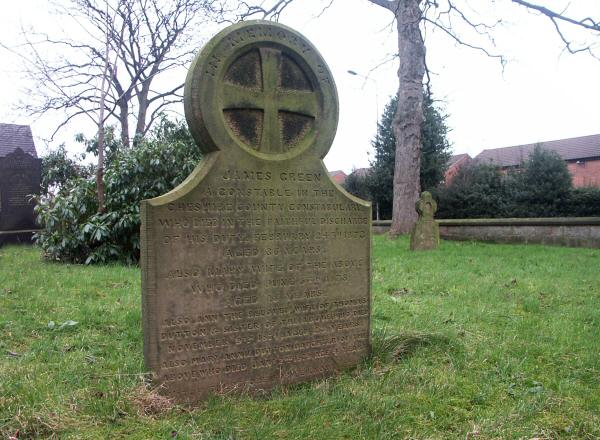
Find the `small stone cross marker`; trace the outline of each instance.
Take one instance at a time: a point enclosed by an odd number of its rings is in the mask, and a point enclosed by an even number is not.
[[[421,219],[426,220],[433,220],[435,213],[437,210],[437,203],[433,198],[430,192],[426,191],[421,193],[421,197],[416,204],[416,209],[419,214]]]
[[[421,193],[421,197],[416,203],[416,210],[420,215],[411,234],[410,250],[428,250],[437,249],[439,245],[439,226],[434,219],[434,215],[437,210],[437,205],[430,192],[426,191]]]

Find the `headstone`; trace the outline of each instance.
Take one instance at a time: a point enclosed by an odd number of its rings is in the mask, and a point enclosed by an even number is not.
[[[39,194],[41,178],[41,159],[37,159],[17,148],[14,152],[0,158],[0,229],[3,233],[1,238],[3,242],[9,239],[5,232],[29,230],[36,228],[34,212],[34,204],[29,195]]]
[[[439,226],[434,219],[434,215],[437,209],[437,205],[430,192],[426,191],[421,193],[421,197],[416,204],[416,209],[419,214],[419,217],[412,231],[410,245],[410,250],[431,250],[439,248]]]
[[[182,185],[160,197],[142,202],[141,251],[145,361],[162,393],[180,402],[195,402],[212,393],[246,392],[257,393],[281,386],[328,376],[355,365],[370,353],[370,252],[371,205],[346,193],[331,180],[322,161],[334,138],[338,115],[337,93],[332,75],[316,48],[295,30],[272,22],[252,21],[230,26],[211,40],[194,61],[188,73],[185,91],[185,113],[191,132],[206,157]]]

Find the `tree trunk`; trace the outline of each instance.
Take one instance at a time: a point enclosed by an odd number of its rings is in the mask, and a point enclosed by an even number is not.
[[[148,106],[148,92],[143,89],[142,88],[142,92],[138,95],[138,107],[139,105],[136,129],[133,142],[134,146],[136,146],[144,136],[146,127],[146,121]]]
[[[110,88],[108,75],[110,71],[109,53],[110,51],[110,39],[107,23],[104,63],[100,91],[98,122],[98,133],[97,137],[98,149],[98,162],[96,176],[98,207],[98,212],[102,214],[105,210],[105,196],[104,173],[105,134],[105,113],[106,97]],[[107,5],[107,17],[108,15],[108,3]]]
[[[98,135],[97,139],[98,145],[98,163],[96,175],[97,192],[98,204],[98,212],[103,213],[105,209],[105,197],[104,174],[104,156],[105,130],[103,124],[103,107],[101,107],[98,128]]]
[[[119,108],[119,119],[121,127],[121,141],[124,148],[127,149],[129,146],[129,121],[128,114],[129,110],[128,105],[128,99],[123,99],[118,102]]]
[[[155,65],[150,72],[149,76],[142,83],[140,92],[137,94],[138,100],[138,114],[134,141],[134,146],[136,146],[144,136],[146,132],[146,121],[149,104],[148,97],[153,77],[158,73],[158,69]]]
[[[393,193],[393,210],[390,236],[394,237],[410,232],[417,219],[415,204],[419,197],[420,191],[420,164],[422,143],[421,136],[421,131],[424,119],[423,108],[423,80],[425,72],[425,46],[420,29],[421,16],[422,12],[419,5],[419,0],[400,0],[395,11],[398,34],[398,45],[400,66],[398,72],[399,80],[398,105],[393,124],[393,128],[396,140],[396,148]]]
[[[129,146],[129,103],[131,98],[131,94],[129,91],[125,92],[122,86],[116,75],[116,70],[112,72],[112,83],[118,95],[117,104],[119,108],[119,113],[118,117],[121,128],[121,141],[123,148],[127,149]],[[116,65],[116,58],[115,63]]]

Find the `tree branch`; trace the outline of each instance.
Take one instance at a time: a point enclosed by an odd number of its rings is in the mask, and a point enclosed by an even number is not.
[[[538,12],[548,18],[551,22],[564,45],[566,50],[572,54],[586,52],[596,59],[600,59],[593,51],[594,44],[584,44],[579,47],[574,47],[575,43],[565,36],[563,29],[561,28],[561,24],[565,24],[570,25],[591,31],[596,32],[600,34],[600,19],[594,19],[590,17],[586,17],[582,19],[576,19],[567,15],[563,12],[556,12],[546,7],[523,0],[510,0],[514,3],[534,11]]]
[[[371,3],[384,8],[387,9],[395,14],[398,9],[399,4],[399,0],[367,0]]]
[[[250,18],[252,18],[257,15],[262,16],[259,18],[266,19],[271,19],[275,21],[279,20],[281,14],[286,7],[295,0],[278,0],[270,7],[263,7],[264,2],[261,2],[261,6],[252,5],[245,1],[239,1],[240,5],[244,10],[239,16],[240,20],[244,20]]]
[[[155,78],[163,73],[186,65],[199,45],[197,32],[194,24],[199,23],[209,14],[224,13],[223,0],[63,0],[55,2],[55,10],[60,20],[80,26],[83,37],[76,41],[69,35],[49,35],[22,31],[23,43],[15,48],[6,47],[21,58],[26,74],[34,83],[31,94],[21,108],[32,114],[42,114],[48,111],[62,110],[67,114],[59,129],[79,116],[91,115],[99,109],[100,84],[103,77],[109,78],[104,88],[104,119],[115,116],[124,131],[129,127],[138,127],[145,133],[153,121],[146,121],[146,111],[138,112],[142,106],[150,112],[157,106],[164,107],[164,102],[180,101],[181,84],[169,84],[153,87]],[[291,0],[281,2],[272,12],[281,11]]]
[[[600,32],[600,21],[592,19],[590,16],[580,20],[578,20],[567,16],[562,13],[558,13],[545,7],[522,0],[511,0],[512,2],[533,10],[537,11],[553,20],[553,21],[558,20],[593,31]]]
[[[503,55],[491,53],[489,50],[484,47],[473,44],[468,43],[464,41],[459,37],[450,29],[448,29],[439,23],[428,18],[424,18],[424,21],[430,24],[439,29],[447,35],[457,43],[463,46],[482,52],[487,56],[491,58],[495,58],[499,60],[503,69],[507,61]]]

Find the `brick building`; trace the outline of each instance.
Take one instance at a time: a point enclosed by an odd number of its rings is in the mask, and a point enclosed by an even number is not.
[[[449,185],[458,172],[461,167],[468,164],[473,160],[470,155],[465,153],[451,156],[448,162],[448,167],[445,173],[444,178],[445,184]]]
[[[329,173],[331,177],[337,184],[342,185],[343,185],[347,177],[347,175],[344,171],[340,170],[335,170],[337,171],[333,171],[329,172]]]
[[[573,186],[578,187],[593,186],[600,187],[600,134],[537,143],[485,150],[475,157],[476,161],[493,163],[500,166],[504,169],[515,168],[527,160],[537,144],[548,150],[554,151],[566,161],[573,178]]]

